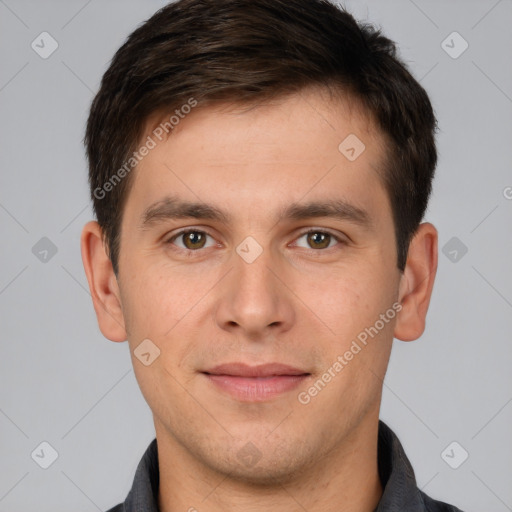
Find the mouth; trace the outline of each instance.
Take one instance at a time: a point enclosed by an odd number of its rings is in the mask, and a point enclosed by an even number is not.
[[[215,388],[241,402],[261,402],[266,401],[293,390],[308,378],[312,374],[298,368],[278,363],[273,363],[256,366],[250,366],[243,363],[230,363],[217,366],[207,371],[201,372]]]

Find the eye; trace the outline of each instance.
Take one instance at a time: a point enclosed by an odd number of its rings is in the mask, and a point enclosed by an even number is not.
[[[327,231],[316,230],[310,230],[300,236],[295,243],[295,245],[309,249],[323,249],[330,248],[343,240]],[[297,242],[302,239],[305,238],[305,243],[308,245],[302,245]]]
[[[194,251],[205,248],[207,241],[207,237],[212,238],[211,236],[203,231],[192,229],[184,230],[177,233],[170,238],[166,243],[175,245],[179,248],[185,250],[189,250]],[[209,245],[211,246],[216,244],[214,243]]]
[[[216,243],[212,236],[202,230],[194,229],[186,229],[176,233],[165,242],[172,245],[181,250],[188,251],[195,251],[216,245]],[[315,229],[311,229],[298,237],[294,245],[308,249],[318,250],[331,248],[338,243],[344,243],[341,238],[327,231]],[[208,246],[207,243],[209,237],[212,240]],[[299,243],[301,239],[305,239],[303,243]]]

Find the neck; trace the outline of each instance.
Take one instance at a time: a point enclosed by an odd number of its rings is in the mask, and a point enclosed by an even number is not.
[[[243,512],[260,511],[267,508],[273,512],[295,512],[302,509],[311,512],[373,512],[377,506],[383,491],[378,472],[377,460],[378,412],[366,418],[346,436],[341,445],[330,451],[326,457],[314,461],[292,480],[263,486],[237,480],[208,468],[194,457],[161,426],[155,422],[158,448],[160,479],[158,502],[160,512]]]

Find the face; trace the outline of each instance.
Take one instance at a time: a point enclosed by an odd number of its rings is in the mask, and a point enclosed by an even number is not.
[[[349,100],[335,104],[317,91],[310,91],[250,110],[232,107],[196,109],[181,121],[169,138],[158,143],[137,166],[122,221],[118,283],[123,322],[130,346],[135,373],[143,394],[153,412],[157,436],[165,437],[208,468],[242,479],[261,482],[296,474],[334,453],[342,457],[350,436],[369,421],[376,421],[397,311],[401,275],[397,268],[396,242],[390,205],[381,177],[385,146],[380,135]],[[150,340],[148,362],[160,351],[151,364],[144,365],[133,353],[143,340]],[[215,367],[232,363],[258,367],[259,377],[247,374],[247,366]],[[293,368],[263,366],[275,363]]]

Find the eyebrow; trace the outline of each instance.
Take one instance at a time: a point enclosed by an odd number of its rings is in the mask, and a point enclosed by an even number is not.
[[[156,224],[169,220],[192,218],[201,220],[206,219],[215,221],[225,224],[229,224],[233,217],[227,212],[213,205],[202,202],[189,202],[173,196],[168,196],[147,207],[141,216],[140,229],[145,230]],[[276,223],[285,220],[304,220],[312,218],[327,217],[351,222],[364,227],[369,228],[372,224],[371,219],[368,212],[341,199],[330,199],[323,201],[311,201],[307,203],[293,203],[282,208],[278,213]]]

